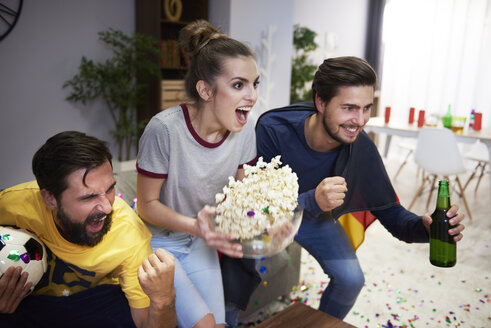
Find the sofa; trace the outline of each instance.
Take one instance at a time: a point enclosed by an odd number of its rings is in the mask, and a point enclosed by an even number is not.
[[[294,242],[284,250],[273,257],[260,259],[257,260],[257,270],[262,278],[262,282],[252,295],[246,310],[240,313],[239,320],[245,320],[249,316],[260,310],[265,306],[276,300],[280,297],[288,297],[293,287],[299,284],[301,247]],[[120,172],[115,173],[116,185],[116,193],[120,195],[128,204],[132,205],[136,198],[136,181],[137,173],[134,169],[130,171]]]

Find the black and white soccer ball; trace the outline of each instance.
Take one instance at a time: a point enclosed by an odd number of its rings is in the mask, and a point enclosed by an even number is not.
[[[27,282],[32,282],[31,291],[40,280],[47,269],[47,255],[45,247],[38,237],[28,230],[10,226],[0,226],[0,277],[10,266],[18,267],[22,267],[23,271],[28,273],[28,277]]]

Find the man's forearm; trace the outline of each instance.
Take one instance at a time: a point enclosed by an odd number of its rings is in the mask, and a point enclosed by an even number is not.
[[[402,241],[410,243],[414,242],[421,243],[429,242],[429,237],[424,225],[421,217],[407,210],[402,205],[398,204],[384,210],[372,211],[372,214],[376,216],[383,226],[395,237]]]
[[[319,207],[315,199],[315,189],[313,189],[299,194],[298,200],[301,206],[303,207],[304,211],[306,211],[313,217],[317,217],[323,213],[323,212]]]
[[[148,311],[148,315],[146,323],[144,326],[146,328],[153,328],[157,327],[168,328],[175,328],[177,325],[177,320],[175,308],[175,300],[173,296],[172,301],[159,304],[156,302],[151,302]]]

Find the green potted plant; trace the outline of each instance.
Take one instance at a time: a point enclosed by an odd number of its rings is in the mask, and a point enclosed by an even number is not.
[[[294,56],[292,60],[292,72],[290,92],[290,103],[294,103],[302,101],[308,101],[312,100],[312,91],[309,84],[312,82],[317,66],[310,63],[309,56],[310,53],[318,48],[318,46],[315,40],[317,33],[309,28],[300,26],[297,23],[294,27],[294,36],[293,40],[294,52]]]
[[[110,28],[108,30],[99,32],[99,39],[113,49],[113,56],[103,62],[95,62],[83,56],[76,75],[63,84],[63,88],[70,88],[70,95],[65,99],[75,102],[80,102],[84,105],[98,99],[103,101],[109,111],[115,127],[110,131],[116,142],[118,149],[118,161],[130,160],[132,147],[137,143],[139,133],[144,126],[146,122],[136,122],[136,108],[144,101],[147,79],[152,76],[160,76],[159,60],[161,56],[157,41],[154,37],[135,33],[130,37],[121,31]]]

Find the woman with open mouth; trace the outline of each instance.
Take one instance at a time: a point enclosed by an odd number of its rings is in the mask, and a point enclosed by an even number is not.
[[[244,176],[243,165],[255,163],[256,151],[254,123],[247,118],[257,99],[259,76],[254,54],[246,45],[221,33],[209,22],[200,20],[189,24],[180,33],[180,47],[190,56],[190,65],[185,81],[188,102],[166,109],[153,117],[148,124],[140,140],[137,163],[138,177],[137,187],[138,211],[153,234],[152,248],[164,248],[173,254],[176,259],[175,284],[178,325],[182,327],[225,327],[225,309],[222,282],[217,250],[232,257],[242,257],[241,246],[232,242],[235,236],[215,232],[210,226],[214,212],[215,194],[222,191],[230,176],[240,179]]]

